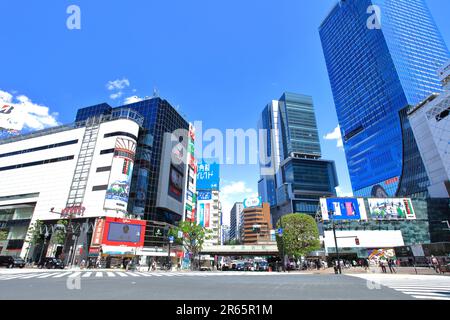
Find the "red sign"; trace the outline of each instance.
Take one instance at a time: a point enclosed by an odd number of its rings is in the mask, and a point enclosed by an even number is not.
[[[103,233],[105,224],[105,220],[102,218],[100,218],[96,220],[96,222],[92,239],[91,245],[94,246],[100,246],[103,238]]]
[[[85,207],[81,206],[75,206],[71,207],[67,207],[65,208],[61,211],[61,216],[64,217],[64,216],[77,215],[83,216],[86,209]]]
[[[138,247],[144,247],[144,242],[146,225],[146,221],[140,220],[135,220],[107,217],[105,221],[102,244],[106,245],[115,246]]]

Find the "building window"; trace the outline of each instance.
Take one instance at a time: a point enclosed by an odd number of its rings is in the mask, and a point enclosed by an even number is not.
[[[136,141],[139,139],[134,135],[126,132],[118,131],[119,132],[115,132],[109,133],[104,135],[104,138],[119,136],[125,136],[134,139]]]
[[[75,156],[71,155],[73,156],[69,156],[63,157],[50,159],[32,162],[28,163],[18,164],[10,166],[2,167],[1,166],[0,171],[5,171],[22,168],[40,165],[51,163],[54,163],[64,161],[73,160]]]
[[[107,154],[114,153],[115,149],[113,147],[112,149],[108,149],[102,150],[100,151],[100,155],[101,155]]]
[[[94,186],[92,189],[92,191],[103,191],[107,190],[108,186],[106,185],[103,185],[99,186]]]
[[[106,172],[111,171],[111,166],[107,166],[105,167],[101,167],[97,168],[96,172],[98,173],[99,172]]]
[[[77,144],[79,140],[77,139],[78,140],[73,140],[59,143],[32,148],[16,151],[0,154],[0,158],[12,156],[22,154],[28,153],[50,149],[65,146],[76,144]]]

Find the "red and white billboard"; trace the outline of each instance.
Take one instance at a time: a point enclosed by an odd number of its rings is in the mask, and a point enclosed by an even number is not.
[[[146,221],[140,220],[135,220],[106,217],[105,222],[102,244],[110,246],[142,247],[144,246],[144,242],[146,225]]]

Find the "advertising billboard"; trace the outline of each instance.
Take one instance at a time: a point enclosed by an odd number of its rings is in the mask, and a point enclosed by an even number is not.
[[[116,246],[137,247],[143,247],[144,243],[145,231],[146,225],[146,221],[140,220],[133,220],[107,217],[105,221],[105,225],[103,234],[103,238],[102,245]]]
[[[332,219],[337,220],[367,220],[367,215],[363,199],[357,198],[322,198],[320,200],[322,217],[325,222]]]
[[[104,207],[106,209],[115,210],[123,212],[127,212],[127,208],[134,161],[136,149],[136,142],[132,140],[121,138],[117,138],[115,146],[115,150],[111,170],[108,187],[106,193]]]
[[[261,207],[262,205],[262,198],[260,197],[255,197],[253,198],[248,198],[244,199],[243,204],[244,208]]]
[[[373,199],[368,199],[370,215],[370,218],[376,220],[415,220],[416,216],[411,200],[406,198],[385,198],[379,199],[375,198]]]
[[[197,206],[198,210],[197,221],[198,224],[203,227],[208,228],[211,226],[211,215],[212,201],[199,201]]]
[[[203,201],[212,200],[212,192],[210,191],[198,191],[197,196],[198,201]]]
[[[217,161],[211,160],[206,160],[204,159],[198,163],[197,172],[197,190],[219,190],[220,180],[220,167]]]
[[[177,170],[174,166],[171,166],[170,171],[168,189],[168,193],[171,197],[180,202],[182,201],[183,194],[183,174]]]
[[[368,250],[368,259],[377,262],[380,260],[383,260],[396,259],[395,250],[393,249],[370,249],[372,250]]]

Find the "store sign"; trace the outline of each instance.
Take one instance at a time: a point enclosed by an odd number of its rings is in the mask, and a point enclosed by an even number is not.
[[[203,201],[212,200],[212,192],[210,191],[198,191],[197,196],[198,201]]]
[[[261,207],[262,205],[262,198],[260,197],[253,197],[255,198],[250,198],[244,199],[243,203],[244,207],[244,208]]]
[[[198,224],[203,227],[208,228],[210,227],[212,201],[199,201],[198,204]]]
[[[115,148],[115,153],[113,159],[108,188],[106,192],[104,207],[105,209],[114,210],[122,212],[127,212],[128,201],[133,168],[136,149],[136,142],[132,140],[121,138],[117,138]]]
[[[61,212],[61,217],[67,217],[76,215],[81,216],[83,216],[86,210],[87,209],[83,206],[71,206],[73,207],[68,207],[64,208]]]
[[[416,216],[411,200],[407,198],[383,198],[381,199],[368,199],[370,214],[370,218],[376,220],[415,220]]]
[[[367,220],[367,215],[363,199],[357,198],[322,198],[320,200],[322,217],[324,221],[333,220]]]
[[[104,229],[105,223],[105,219],[101,218],[97,218],[96,221],[93,234],[92,237],[91,246],[100,246],[102,242]]]

